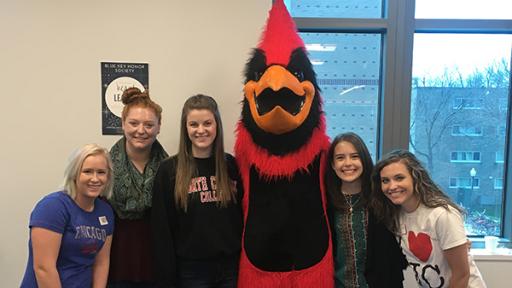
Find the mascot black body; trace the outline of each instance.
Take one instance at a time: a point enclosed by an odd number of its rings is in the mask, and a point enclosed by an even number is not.
[[[239,287],[333,287],[333,265],[329,226],[327,222],[323,177],[326,166],[325,154],[329,144],[325,131],[325,123],[319,91],[312,66],[307,56],[303,42],[297,33],[295,26],[282,1],[278,0],[271,9],[266,28],[260,43],[246,66],[243,108],[241,120],[238,124],[235,151],[245,189],[243,204],[245,221],[239,279]]]

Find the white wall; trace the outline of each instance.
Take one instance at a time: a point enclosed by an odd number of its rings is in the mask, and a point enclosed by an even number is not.
[[[0,192],[2,196],[0,203],[0,287],[16,287],[21,279],[27,259],[28,217],[34,205],[42,196],[55,190],[60,184],[67,157],[73,149],[85,143],[94,142],[110,147],[119,137],[101,135],[101,94],[100,61],[120,61],[149,63],[149,82],[151,95],[164,109],[160,140],[169,153],[176,153],[180,109],[186,98],[199,92],[217,97],[225,126],[226,149],[231,152],[234,141],[233,131],[240,112],[240,101],[242,97],[242,72],[251,50],[257,44],[272,0],[209,0],[195,1],[161,0],[136,1],[130,0],[92,0],[88,1],[66,0],[0,0],[0,149]]]
[[[487,259],[475,260],[476,264],[480,271],[486,283],[488,288],[503,288],[512,286],[511,282],[512,278],[511,272],[512,270],[512,257],[507,257],[507,259]]]

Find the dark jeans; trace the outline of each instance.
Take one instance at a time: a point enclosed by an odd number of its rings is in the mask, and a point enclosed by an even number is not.
[[[150,283],[132,282],[126,281],[119,281],[115,282],[109,282],[107,286],[107,288],[156,288],[156,285]]]
[[[229,258],[224,258],[204,260],[186,260],[180,259],[178,266],[178,280],[180,288],[237,288],[239,257],[227,257]]]

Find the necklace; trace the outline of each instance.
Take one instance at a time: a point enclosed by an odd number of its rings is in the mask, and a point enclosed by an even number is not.
[[[354,194],[348,194],[342,193],[346,202],[349,207],[349,212],[352,213],[353,211],[353,207],[357,205],[361,198],[360,193]],[[355,199],[356,196],[357,198],[358,199],[354,200],[354,203],[352,203],[352,199],[353,195]]]

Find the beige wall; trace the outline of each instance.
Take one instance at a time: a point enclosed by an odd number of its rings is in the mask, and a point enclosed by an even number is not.
[[[17,287],[24,270],[27,256],[28,216],[36,201],[59,186],[67,158],[72,149],[89,142],[95,142],[110,147],[118,137],[101,135],[100,61],[120,61],[149,63],[149,78],[151,95],[164,109],[162,129],[159,138],[169,153],[176,153],[179,113],[185,98],[196,93],[205,93],[217,97],[225,126],[226,150],[232,151],[234,126],[240,113],[243,68],[251,49],[257,45],[271,0],[205,0],[195,1],[157,0],[153,1],[101,0],[82,1],[72,0],[0,0],[0,121],[1,125],[0,176],[2,199],[0,203],[0,287]]]

